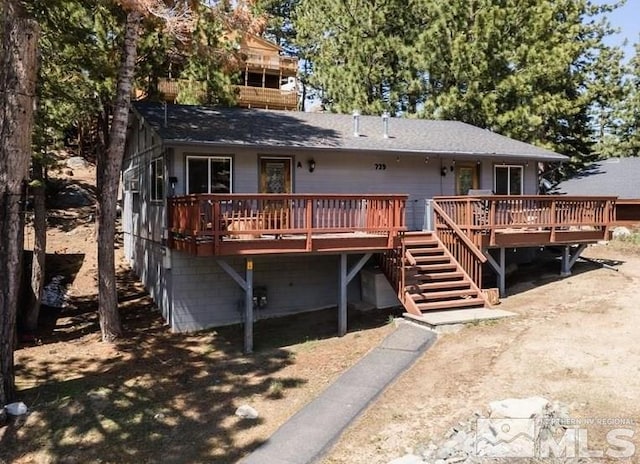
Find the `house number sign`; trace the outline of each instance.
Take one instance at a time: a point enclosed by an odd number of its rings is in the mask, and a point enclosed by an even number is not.
[[[386,170],[387,167],[385,163],[376,163],[374,164],[375,170]]]

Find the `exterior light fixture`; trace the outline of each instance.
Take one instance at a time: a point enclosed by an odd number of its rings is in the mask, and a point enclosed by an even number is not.
[[[315,168],[316,168],[316,164],[314,159],[313,158],[308,160],[308,169],[310,173],[314,172]]]

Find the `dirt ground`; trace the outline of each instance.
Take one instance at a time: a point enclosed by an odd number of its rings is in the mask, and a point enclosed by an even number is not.
[[[578,261],[571,278],[558,279],[559,262],[546,271],[536,268],[536,274],[516,276],[521,281],[510,288],[510,294],[499,307],[519,314],[516,318],[468,327],[456,333],[445,335],[348,430],[326,460],[325,464],[368,464],[383,463],[425,446],[431,441],[440,444],[449,429],[479,411],[486,411],[489,401],[538,396],[567,403],[574,418],[631,419],[635,421],[633,441],[638,452],[626,462],[640,462],[640,320],[640,254],[629,247],[595,246],[585,251],[585,256],[621,262],[617,272]],[[589,431],[590,449],[605,450],[604,435],[607,430],[595,427]]]
[[[48,240],[50,275],[62,273],[69,290],[67,306],[61,309],[43,308],[41,327],[33,342],[22,343],[16,353],[17,381],[21,399],[31,408],[29,416],[0,430],[0,463],[190,463],[205,462],[232,463],[267,439],[279,426],[394,329],[389,321],[397,312],[350,313],[350,334],[336,338],[336,311],[324,311],[256,324],[256,354],[246,357],[241,355],[241,332],[237,326],[191,334],[171,334],[141,287],[122,261],[118,263],[119,297],[126,337],[115,345],[100,343],[97,322],[95,238],[92,207],[51,210]],[[575,417],[640,419],[640,323],[637,303],[640,280],[640,255],[638,248],[610,246],[589,247],[586,256],[620,262],[617,272],[579,261],[571,278],[559,279],[557,262],[548,268],[524,269],[510,279],[510,293],[499,306],[520,316],[497,322],[478,324],[444,336],[349,429],[324,461],[328,464],[382,464],[433,441],[440,442],[449,428],[494,400],[537,395],[567,403]],[[95,174],[91,166],[60,174],[61,181],[81,183],[91,193]],[[251,405],[261,413],[257,421],[241,420],[233,412],[242,404]],[[634,439],[640,454],[640,427]],[[603,441],[595,432],[593,440],[595,448]]]

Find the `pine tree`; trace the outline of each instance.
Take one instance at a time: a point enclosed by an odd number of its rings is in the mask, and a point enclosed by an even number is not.
[[[383,110],[415,112],[419,93],[419,80],[417,71],[413,65],[416,56],[411,47],[417,33],[415,7],[417,2],[375,0],[364,2],[352,0],[302,0],[295,13],[296,45],[303,60],[311,62],[313,70],[307,75],[303,76],[318,92],[326,106],[334,112],[348,112],[358,109],[364,113],[380,114]]]
[[[640,156],[640,43],[635,43],[635,53],[630,62],[629,69],[629,78],[627,82],[628,91],[621,110],[621,122],[619,130],[620,143],[619,156]]]

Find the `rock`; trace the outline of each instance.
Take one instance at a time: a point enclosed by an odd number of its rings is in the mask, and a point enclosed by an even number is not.
[[[252,407],[248,405],[242,405],[235,411],[235,415],[242,418],[247,419],[257,419],[259,416],[258,411],[256,410]]]
[[[18,416],[26,414],[28,410],[26,405],[22,402],[16,402],[14,403],[10,403],[5,406],[6,412],[10,415],[14,416]]]
[[[59,208],[73,208],[93,205],[94,201],[90,192],[79,185],[75,184],[68,184],[59,192],[54,200],[55,206]]]
[[[621,226],[613,228],[612,237],[614,239],[618,239],[625,238],[631,235],[631,231],[628,228]]]
[[[74,156],[67,159],[66,166],[72,169],[82,168],[85,168],[89,166],[89,163],[83,158],[78,156]]]
[[[549,405],[549,401],[540,397],[531,397],[523,399],[508,399],[500,401],[495,401],[490,403],[490,419],[525,419],[542,416],[546,407]]]
[[[399,458],[397,458],[389,462],[388,464],[425,464],[424,460],[420,457],[413,454],[407,454]]]

